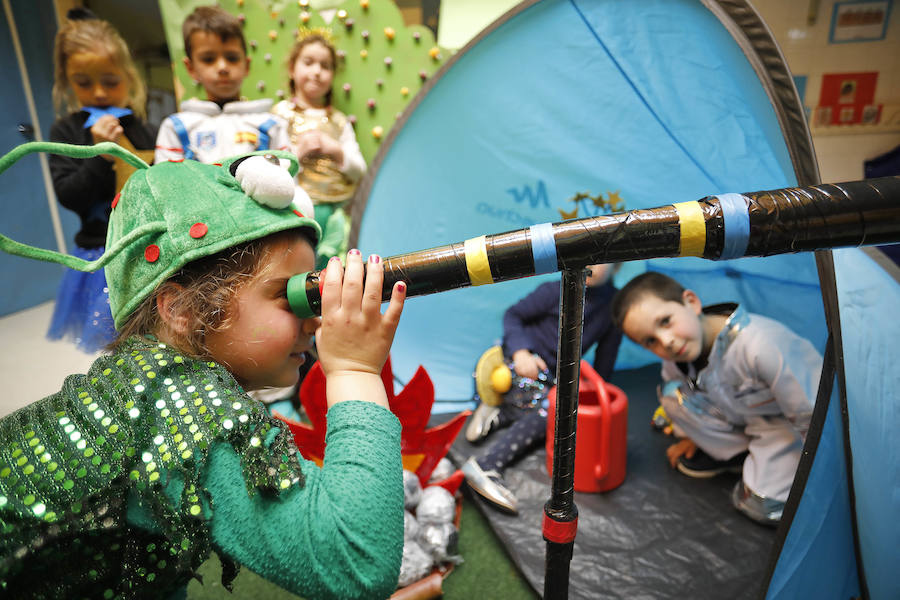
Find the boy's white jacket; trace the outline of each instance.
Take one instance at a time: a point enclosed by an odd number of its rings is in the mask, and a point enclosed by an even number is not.
[[[287,150],[289,146],[286,124],[282,118],[269,112],[273,102],[268,99],[229,102],[222,107],[213,102],[192,98],[181,103],[181,111],[166,118],[161,124],[157,138],[154,161],[158,163],[169,160],[193,159],[205,163],[216,163],[225,158],[262,149]],[[189,141],[187,149],[184,143],[185,137]],[[265,147],[261,147],[260,141],[266,142]]]
[[[663,361],[662,378],[667,381],[678,380],[690,385],[695,382],[701,393],[727,423],[740,427],[746,425],[748,417],[783,415],[804,438],[808,429],[822,366],[822,357],[809,341],[801,337],[779,322],[757,314],[747,313],[738,305],[713,344],[706,367],[697,372],[691,366],[686,376],[673,361]]]

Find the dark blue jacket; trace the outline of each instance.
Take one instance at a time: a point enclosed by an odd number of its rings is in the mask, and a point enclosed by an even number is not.
[[[552,376],[556,376],[560,292],[560,281],[543,283],[532,292],[508,309],[504,314],[503,325],[504,332],[503,349],[506,356],[511,356],[515,351],[525,348],[539,355],[547,364]],[[593,367],[602,378],[608,379],[612,373],[622,334],[612,323],[609,307],[610,302],[617,289],[609,282],[599,287],[585,287],[584,324],[582,342],[582,355],[596,343],[597,345]]]

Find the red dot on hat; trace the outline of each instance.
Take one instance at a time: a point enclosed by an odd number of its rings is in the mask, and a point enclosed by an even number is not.
[[[299,210],[293,209],[293,213],[297,215],[298,217],[305,218],[305,217]]]
[[[160,250],[158,246],[154,244],[146,246],[144,255],[146,260],[151,263],[156,262],[158,259],[160,254]]]
[[[117,193],[114,198],[111,204],[111,209],[115,209],[120,199],[121,195],[121,193]]]
[[[198,222],[191,226],[189,233],[192,238],[200,238],[206,235],[208,228],[206,224]]]
[[[183,162],[184,160],[184,158],[179,158],[177,159],[168,159],[168,162],[179,163]]]

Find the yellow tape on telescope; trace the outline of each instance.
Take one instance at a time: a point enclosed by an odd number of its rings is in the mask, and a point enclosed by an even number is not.
[[[472,286],[484,285],[493,283],[489,262],[486,250],[486,236],[483,235],[476,238],[469,239],[464,242],[464,246],[466,265],[470,280]]]
[[[689,202],[677,203],[673,205],[679,217],[680,225],[680,256],[693,256],[702,257],[706,242],[706,233],[705,222],[702,210],[698,202],[691,201]]]

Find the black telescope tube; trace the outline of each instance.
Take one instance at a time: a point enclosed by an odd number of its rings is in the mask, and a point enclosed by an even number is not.
[[[886,177],[845,183],[787,188],[743,194],[749,231],[743,256],[763,256],[835,248],[900,242],[900,177]],[[724,208],[718,196],[710,196],[689,204],[702,215],[705,240],[701,253],[687,254],[683,252],[683,215],[672,205],[561,222],[551,225],[557,259],[556,270],[578,270],[592,264],[692,255],[714,260],[722,258],[726,240]],[[394,256],[384,259],[383,299],[388,301],[395,281],[405,281],[408,287],[407,296],[425,295],[472,285],[467,266],[465,243],[453,244]],[[531,228],[485,236],[484,246],[493,283],[535,275]],[[320,271],[294,276],[288,284],[288,297],[291,307],[298,316],[307,317],[320,314]]]

